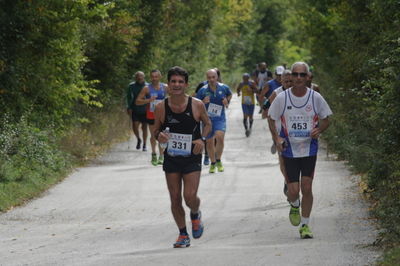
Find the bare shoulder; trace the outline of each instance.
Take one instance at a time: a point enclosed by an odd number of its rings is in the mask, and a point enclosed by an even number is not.
[[[192,98],[192,105],[198,107],[200,107],[204,105],[202,101],[200,99],[193,97]]]

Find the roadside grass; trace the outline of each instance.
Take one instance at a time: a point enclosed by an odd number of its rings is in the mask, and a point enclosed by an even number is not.
[[[389,266],[400,265],[400,246],[398,246],[390,249],[386,252],[385,253],[382,259],[383,260],[378,261],[377,264],[379,266]]]
[[[19,121],[14,123],[3,121],[0,133],[0,212],[4,212],[16,206],[21,205],[34,198],[39,196],[45,191],[65,178],[71,172],[74,167],[83,166],[92,159],[105,151],[114,143],[128,139],[131,131],[130,120],[121,107],[110,107],[109,110],[90,114],[87,115],[92,121],[73,128],[62,137],[58,137],[51,129],[41,130],[29,123],[27,119],[23,118]]]

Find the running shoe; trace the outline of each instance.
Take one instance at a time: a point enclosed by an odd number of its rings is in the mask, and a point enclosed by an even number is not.
[[[153,166],[157,166],[158,164],[157,155],[156,154],[152,154],[151,157],[151,162]]]
[[[216,162],[216,166],[218,170],[218,172],[223,172],[224,170],[224,168],[221,161],[217,161],[219,162]]]
[[[173,245],[174,248],[182,248],[189,247],[190,245],[190,239],[188,235],[181,235],[181,233],[178,237],[178,238],[174,244]]]
[[[313,234],[310,229],[308,225],[307,224],[303,224],[302,227],[301,226],[299,230],[300,236],[303,239],[309,239],[313,238]]]
[[[144,152],[147,151],[146,145],[144,144],[142,149]]]
[[[294,226],[298,226],[300,224],[301,220],[299,207],[296,208],[296,207],[291,206],[289,214],[289,219],[292,225]]]
[[[164,156],[162,155],[160,155],[158,159],[158,165],[163,165],[164,160]]]
[[[192,234],[193,238],[197,239],[201,237],[203,233],[204,229],[204,226],[201,220],[201,213],[199,210],[198,219],[192,220],[191,219],[192,225]]]
[[[203,164],[205,165],[209,165],[210,163],[209,156],[206,154],[205,153],[204,160]]]
[[[141,146],[141,139],[138,139],[137,142],[136,149],[139,150]]]
[[[209,171],[209,173],[215,173],[216,171],[216,165],[215,164],[211,164]]]
[[[276,154],[276,150],[277,151],[275,143],[273,143],[270,150],[271,150],[271,154]]]

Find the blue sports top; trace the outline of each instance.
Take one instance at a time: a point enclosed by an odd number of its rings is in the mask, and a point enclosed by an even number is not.
[[[281,83],[280,83],[274,79],[267,82],[268,83],[269,89],[267,93],[266,92],[265,96],[268,100],[269,97],[273,92],[274,91],[281,86],[282,86]]]
[[[229,87],[225,84],[218,82],[216,88],[215,93],[210,87],[208,83],[200,89],[196,95],[196,99],[197,98],[201,100],[208,96],[210,97],[210,103],[206,104],[206,108],[209,116],[211,120],[225,120],[225,107],[223,103],[222,104],[223,99],[233,94],[232,93]]]

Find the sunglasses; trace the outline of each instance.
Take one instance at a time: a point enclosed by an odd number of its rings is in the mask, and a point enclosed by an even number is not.
[[[298,76],[302,77],[306,77],[307,75],[307,73],[303,72],[293,72],[290,74],[294,77],[298,77]]]

